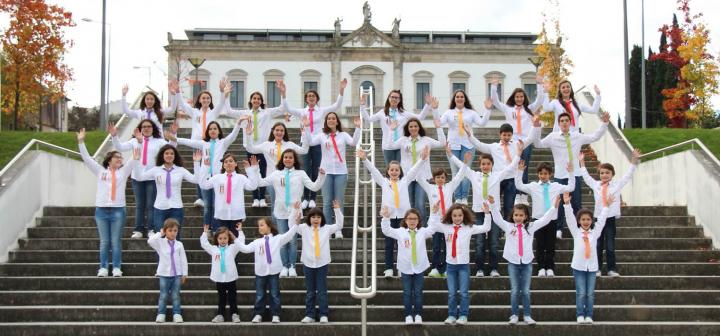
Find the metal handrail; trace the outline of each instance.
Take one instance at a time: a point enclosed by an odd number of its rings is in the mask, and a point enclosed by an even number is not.
[[[663,153],[675,148],[676,148],[690,144],[693,150],[695,145],[707,156],[709,160],[715,164],[716,168],[720,169],[720,161],[697,137],[692,139],[688,140],[675,144],[656,150],[646,153],[642,154],[640,157],[641,159],[646,157],[660,153]]]
[[[71,154],[75,156],[81,157],[80,153],[66,148],[62,147],[40,140],[33,138],[16,154],[0,172],[0,181],[2,181],[3,176],[20,160],[22,156],[35,147],[35,150],[40,150],[40,146],[44,146],[54,150],[64,152],[66,157]]]

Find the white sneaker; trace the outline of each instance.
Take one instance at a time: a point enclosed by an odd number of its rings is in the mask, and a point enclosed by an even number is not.
[[[456,323],[456,318],[452,316],[448,317],[444,322],[444,324],[452,325]]]
[[[591,317],[586,317],[584,322],[587,324],[593,324],[594,321],[593,320]]]
[[[305,317],[299,322],[304,323],[314,323],[315,321],[315,319],[307,316]]]
[[[107,268],[101,268],[98,270],[97,277],[107,277],[109,273]]]
[[[157,314],[155,322],[158,323],[162,323],[166,322],[166,315],[164,314]]]
[[[156,232],[153,230],[149,230],[148,233],[148,237],[150,237],[154,235],[155,235]]]
[[[620,277],[620,274],[618,272],[614,271],[608,271],[608,276],[613,277]]]
[[[438,278],[442,276],[439,271],[435,268],[433,268],[428,275],[429,277],[433,277]]]
[[[553,270],[552,269],[548,269],[546,272],[547,277],[554,277],[555,275]]]
[[[409,316],[406,316],[405,320],[405,324],[414,324],[414,321],[412,316],[408,315]]]
[[[294,265],[293,267],[289,268],[288,271],[288,276],[291,277],[296,277],[298,276],[296,272]]]
[[[527,194],[523,194],[522,197],[522,204],[528,205],[529,206],[528,196]]]
[[[319,322],[322,324],[329,323],[328,317],[326,316],[321,316]]]
[[[467,324],[468,320],[466,316],[461,316],[457,319],[456,323],[460,325],[464,325]]]
[[[392,277],[393,275],[393,270],[391,269],[389,269],[384,271],[384,277],[389,278],[387,277]]]
[[[123,273],[120,268],[113,268],[112,272],[112,276],[115,277],[120,277],[124,274]]]
[[[235,323],[240,323],[241,321],[241,320],[238,314],[232,314],[232,322]]]
[[[585,319],[584,316],[578,316],[577,319],[577,323],[579,324],[583,324],[585,323]]]
[[[423,322],[421,315],[416,315],[414,321],[415,319],[415,324],[422,324]]]
[[[178,314],[174,314],[173,317],[173,322],[178,323],[183,323],[184,321],[182,315]]]
[[[272,319],[272,323],[280,323],[280,317],[278,316],[273,316]]]
[[[514,205],[522,204],[522,196],[521,194],[517,194],[515,199],[514,201]]]
[[[492,270],[490,274],[491,277],[500,277],[500,273],[496,270]]]
[[[341,239],[344,238],[344,237],[341,231],[337,231],[335,234],[335,238],[337,239]]]
[[[512,315],[509,319],[508,323],[511,325],[516,325],[518,322],[518,317],[516,315]]]
[[[225,321],[223,315],[217,315],[210,321],[213,323],[221,323]]]
[[[260,205],[260,201],[256,199],[254,199],[252,204],[251,207],[259,207]]]
[[[562,239],[562,232],[561,230],[557,230],[556,233],[556,238],[558,239]]]
[[[477,271],[475,276],[478,277],[484,277],[484,272],[481,270],[479,270]]]
[[[468,200],[467,198],[463,198],[461,203],[465,205],[468,205]]]
[[[266,199],[261,199],[259,205],[259,207],[267,207],[268,205],[265,200]]]
[[[538,272],[537,276],[540,277],[545,277],[546,275],[546,270],[544,269],[540,269]]]
[[[262,316],[260,315],[255,315],[253,319],[250,321],[253,323],[258,323],[262,322]]]
[[[130,238],[135,239],[139,239],[143,238],[143,234],[141,232],[137,231],[133,231],[133,232]]]
[[[308,202],[307,200],[303,200],[301,204],[302,209],[307,209],[308,207]]]
[[[310,200],[308,203],[308,208],[312,208],[311,209],[316,207],[316,202],[314,200]]]
[[[601,277],[602,274],[600,270],[599,269],[596,273],[596,277]]]
[[[199,198],[200,199],[194,200],[196,201],[192,204],[196,207],[204,207],[204,205],[205,205],[203,200]]]
[[[282,278],[283,277],[287,277],[289,272],[288,268],[284,267],[283,267],[280,273],[280,277]]]
[[[523,321],[528,325],[535,325],[536,323],[537,322],[530,317],[532,316],[524,316]]]

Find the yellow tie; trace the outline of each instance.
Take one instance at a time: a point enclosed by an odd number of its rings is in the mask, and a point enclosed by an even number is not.
[[[276,142],[277,150],[276,148],[277,154],[277,162],[279,163],[281,160],[282,148],[281,150],[282,143],[280,142]]]
[[[463,118],[461,109],[458,112],[458,120],[459,134],[462,136],[466,135],[465,134]]]
[[[319,258],[321,253],[320,249],[319,230],[317,227],[314,227],[313,230],[313,236],[315,247],[315,257],[318,258]]]
[[[399,194],[397,183],[396,181],[391,181],[392,189],[393,190],[395,207],[396,207],[398,210],[400,205]]]

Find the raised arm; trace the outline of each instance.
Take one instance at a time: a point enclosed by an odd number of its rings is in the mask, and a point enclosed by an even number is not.
[[[637,166],[636,164],[632,164],[629,169],[621,179],[620,179],[615,187],[616,190],[621,190],[632,178]]]
[[[492,217],[489,211],[489,208],[487,203],[483,203],[483,206],[485,214],[484,218],[483,225],[479,226],[475,225],[474,224],[471,230],[471,235],[473,234],[477,234],[489,232],[491,228],[492,222]]]
[[[575,237],[579,234],[579,229],[577,225],[577,221],[573,211],[572,205],[569,203],[569,199],[567,199],[564,204],[565,218],[567,227],[571,234],[571,236]],[[602,231],[597,231],[600,232]]]
[[[378,186],[382,187],[386,184],[386,179],[377,169],[367,158],[363,158],[363,163],[368,171],[370,172],[373,180]]]
[[[585,104],[579,104],[580,111],[587,113],[594,114],[595,114],[599,113],[600,109],[601,101],[601,97],[600,90],[596,84],[594,88],[596,95],[596,96],[593,102],[592,106],[588,106]]]
[[[391,227],[390,224],[390,219],[388,218],[383,217],[381,221],[381,229],[383,234],[387,237],[398,239],[400,238],[398,232],[401,229],[396,229]]]
[[[200,162],[194,162],[194,173],[199,185],[201,189],[207,190],[213,188],[212,177],[208,173],[208,168],[205,166],[201,166]]]
[[[298,229],[298,221],[301,214],[300,210],[293,208],[290,212],[288,219],[289,230],[288,231],[277,236],[279,245],[283,245],[294,239]]]
[[[359,143],[361,135],[361,129],[360,127],[356,127],[354,131],[353,136],[347,141],[347,145],[351,147],[354,147],[358,145]],[[348,136],[349,138],[349,133]]]
[[[317,178],[315,181],[312,181],[308,175],[303,171],[299,171],[299,173],[301,173],[303,184],[305,187],[313,191],[317,191],[321,188],[324,183],[326,176],[326,175],[323,169],[321,168]]]
[[[90,169],[92,173],[96,175],[104,169],[101,165],[91,158],[84,143],[84,129],[80,130],[83,134],[83,141],[79,141],[79,148],[84,164]],[[80,135],[78,135],[78,140],[79,139]]]
[[[214,253],[212,246],[208,240],[207,232],[203,232],[200,237],[200,242],[201,246],[208,254],[213,255]]]
[[[497,224],[499,228],[500,228],[507,233],[511,232],[514,228],[514,225],[511,223],[506,221],[502,216],[499,211],[499,207],[494,204],[491,203],[490,209],[492,216],[493,221]],[[485,218],[489,217],[486,214]]]
[[[250,191],[258,188],[258,181],[260,177],[259,168],[256,166],[246,166],[245,170],[247,174],[244,179],[244,190]]]
[[[196,109],[185,101],[185,100],[180,91],[176,94],[176,100],[177,100],[180,107],[185,113],[186,114],[193,118],[195,117],[196,113]]]
[[[532,234],[543,227],[550,223],[554,219],[556,219],[557,215],[557,208],[559,200],[556,200],[555,207],[551,207],[541,218],[534,221],[529,224],[528,231]]]
[[[607,130],[607,121],[609,117],[610,116],[606,113],[602,115],[603,122],[593,134],[589,135],[584,134],[580,134],[581,144],[590,144],[595,142],[601,138],[605,133]]]
[[[199,140],[183,138],[176,138],[176,140],[177,144],[187,146],[196,149],[202,150],[203,148],[204,142],[203,140]],[[168,138],[171,139],[172,141],[172,138]]]
[[[466,130],[466,134],[468,134],[468,137],[471,143],[481,152],[490,154],[491,152],[492,147],[488,144],[486,144],[478,140],[472,133],[473,132],[467,132]]]

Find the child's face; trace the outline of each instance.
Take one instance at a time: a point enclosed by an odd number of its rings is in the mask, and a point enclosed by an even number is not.
[[[519,223],[523,223],[527,220],[527,216],[525,212],[519,209],[513,209],[513,220],[516,224]]]
[[[276,141],[282,141],[285,134],[285,128],[279,125],[273,129],[273,134]]]
[[[579,219],[579,223],[583,230],[589,230],[592,224],[592,217],[586,214],[584,215],[582,215]]]
[[[263,102],[262,97],[261,99],[260,95],[254,94],[251,98],[251,104],[253,107],[253,109],[258,109]]]
[[[454,225],[459,225],[463,224],[464,218],[464,214],[462,210],[460,209],[454,209],[451,215],[452,221]]]
[[[444,185],[446,182],[446,176],[445,174],[442,174],[434,176],[434,180],[435,184],[440,185]]]
[[[408,130],[411,136],[417,136],[419,133],[420,126],[419,125],[417,122],[413,121],[408,124]]]
[[[212,99],[210,95],[206,93],[203,93],[200,97],[199,102],[201,103],[202,107],[210,107],[208,106],[212,103]]]
[[[480,167],[482,172],[485,173],[490,173],[492,170],[493,166],[493,162],[490,160],[485,158],[481,158],[480,163]]]
[[[259,220],[258,223],[258,231],[262,236],[267,235],[271,233],[271,230],[269,226],[264,220]]]
[[[165,237],[169,240],[175,240],[178,232],[178,228],[176,227],[172,227],[165,229]]]
[[[227,157],[223,162],[223,166],[226,172],[232,172],[236,170],[237,164],[234,158],[232,157]]]
[[[388,170],[388,176],[392,179],[398,179],[400,175],[401,171],[401,168],[399,164],[394,163],[394,164],[389,165]]]
[[[538,176],[541,181],[544,182],[548,182],[552,177],[552,173],[545,169],[542,169],[542,170],[538,172]]]
[[[173,164],[175,159],[175,152],[171,149],[166,149],[163,155],[164,162],[168,164]]]
[[[504,132],[500,133],[500,139],[502,143],[507,142],[511,140],[513,133],[511,132]]]
[[[611,170],[602,168],[600,168],[599,171],[599,175],[600,179],[602,182],[606,182],[610,181],[613,177],[614,176]]]
[[[292,168],[294,166],[295,162],[295,157],[293,153],[289,152],[288,152],[282,155],[282,157],[284,166],[288,168]]]
[[[412,213],[409,213],[405,218],[405,222],[408,228],[411,229],[416,229],[418,226],[419,222],[419,218],[416,214]]]
[[[310,222],[312,226],[318,226],[321,224],[322,220],[322,216],[315,214],[317,215],[312,215],[310,218]]]
[[[215,124],[210,124],[212,125],[208,126],[208,133],[211,139],[217,139],[219,135],[219,129],[217,125]]]
[[[222,233],[224,234],[217,235],[216,239],[219,246],[225,246],[227,245],[229,241],[229,237],[228,233]]]
[[[558,121],[559,126],[561,130],[563,133],[567,133],[569,130],[570,122],[570,118],[566,116],[562,116]]]
[[[523,92],[516,92],[514,96],[514,101],[516,105],[523,105],[525,100],[525,96]]]
[[[151,122],[145,121],[147,122],[143,122],[140,127],[141,132],[144,137],[151,137],[153,132],[153,126]]]

